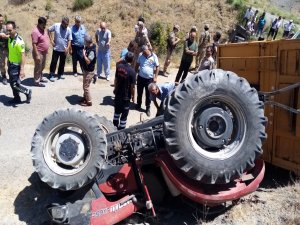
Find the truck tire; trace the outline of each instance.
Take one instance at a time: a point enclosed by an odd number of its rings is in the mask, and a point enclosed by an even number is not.
[[[94,115],[98,122],[101,128],[104,132],[106,134],[117,131],[117,129],[110,120],[109,120],[105,117],[104,116],[100,117],[100,116],[96,114]]]
[[[41,180],[53,188],[63,190],[75,190],[80,188],[92,181],[103,165],[107,152],[106,148],[107,144],[105,133],[101,128],[96,118],[83,111],[75,109],[66,109],[64,110],[58,110],[46,117],[36,130],[32,140],[32,146],[31,150],[33,165]]]
[[[164,115],[164,132],[166,147],[176,165],[190,178],[208,184],[223,183],[227,183],[239,177],[246,171],[254,167],[255,161],[262,153],[262,142],[266,138],[265,127],[266,119],[264,115],[263,104],[259,99],[256,89],[250,87],[249,83],[243,78],[239,77],[233,73],[217,69],[212,71],[205,70],[187,78],[184,82],[179,85],[169,98],[166,107]]]

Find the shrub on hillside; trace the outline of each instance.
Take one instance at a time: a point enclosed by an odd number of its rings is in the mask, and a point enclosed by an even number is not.
[[[8,0],[8,3],[14,5],[19,5],[30,2],[31,1],[33,0]]]
[[[163,54],[166,52],[167,40],[167,34],[163,25],[161,22],[157,21],[158,22],[155,22],[150,25],[149,34],[150,41],[157,54]]]
[[[89,7],[93,5],[93,0],[75,0],[73,4],[73,11],[75,11],[82,10]]]

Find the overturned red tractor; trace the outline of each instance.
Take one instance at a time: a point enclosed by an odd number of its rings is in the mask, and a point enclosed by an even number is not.
[[[33,164],[42,181],[55,189],[59,189],[67,192],[73,190],[93,193],[87,197],[64,203],[53,202],[48,208],[48,212],[56,223],[69,224],[88,224],[99,225],[114,224],[123,220],[143,208],[147,209],[155,216],[155,205],[152,200],[155,194],[148,189],[145,171],[152,167],[158,168],[172,194],[176,195],[181,194],[194,201],[208,205],[214,205],[240,198],[256,190],[264,175],[264,163],[259,159],[262,153],[262,142],[266,138],[265,127],[264,104],[259,99],[257,91],[244,79],[231,72],[221,70],[201,71],[196,75],[190,76],[173,91],[164,102],[165,109],[163,115],[147,121],[137,124],[126,129],[117,131],[111,123],[103,117],[93,116],[83,111],[72,109],[59,110],[46,117],[36,130],[33,138],[31,151]]]

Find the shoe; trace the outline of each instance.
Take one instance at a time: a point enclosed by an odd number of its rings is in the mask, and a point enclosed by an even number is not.
[[[94,75],[93,78],[93,84],[95,84],[97,80],[97,75]]]
[[[52,75],[50,75],[49,80],[52,82],[56,81],[55,80],[54,76]]]
[[[40,82],[43,83],[47,83],[49,82],[45,79],[41,79]]]
[[[83,106],[92,106],[92,102],[82,101],[84,102],[80,102],[80,105]]]
[[[171,73],[167,71],[165,73],[168,75]]]
[[[136,105],[135,108],[136,110],[140,110],[141,109],[141,105]]]
[[[151,115],[150,109],[148,109],[146,110],[146,114],[149,118]]]
[[[107,79],[105,80],[110,81],[110,78],[108,77],[105,78]]]
[[[32,95],[32,91],[33,90],[29,89],[29,93],[27,94],[26,95],[26,103],[28,103],[28,105],[31,101]]]
[[[76,73],[73,74],[75,78],[76,77],[79,75]]]
[[[100,79],[101,79],[101,74],[97,76],[99,80]]]
[[[34,86],[41,87],[45,87],[45,85],[41,83],[35,83]]]
[[[7,85],[8,83],[8,82],[6,78],[3,78],[2,81],[3,85]]]
[[[58,75],[58,80],[63,79],[61,80],[65,79],[64,75]]]
[[[7,102],[10,104],[20,104],[21,103],[21,99],[19,98],[14,98],[10,100]]]

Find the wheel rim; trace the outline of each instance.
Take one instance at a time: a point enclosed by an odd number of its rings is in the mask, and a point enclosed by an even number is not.
[[[80,172],[87,164],[91,156],[91,140],[85,131],[78,125],[74,123],[65,123],[57,126],[52,129],[47,136],[45,140],[45,145],[43,149],[43,153],[44,159],[46,163],[51,170],[57,174],[67,176],[76,174]]]
[[[240,105],[234,100],[231,97],[222,95],[214,95],[202,99],[196,103],[191,111],[192,112],[189,116],[189,130],[188,128],[189,135],[193,148],[200,154],[209,159],[222,160],[229,158],[234,155],[239,151],[243,141],[244,141],[246,129],[246,122],[244,112]]]

